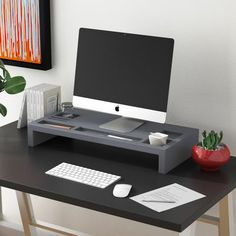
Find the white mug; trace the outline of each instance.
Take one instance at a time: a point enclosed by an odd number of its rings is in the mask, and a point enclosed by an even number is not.
[[[168,136],[167,134],[157,132],[155,133],[151,133],[149,136],[149,141],[151,145],[156,145],[158,146],[166,144],[166,143]]]

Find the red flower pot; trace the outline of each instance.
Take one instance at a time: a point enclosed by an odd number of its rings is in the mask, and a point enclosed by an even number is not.
[[[192,157],[194,161],[200,165],[203,170],[208,171],[215,171],[228,162],[230,157],[230,152],[228,147],[224,144],[222,144],[221,148],[220,148],[216,150],[207,150],[202,147],[197,145],[193,146],[192,151]]]

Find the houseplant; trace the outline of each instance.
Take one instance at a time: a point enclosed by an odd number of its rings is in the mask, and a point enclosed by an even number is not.
[[[219,167],[220,167],[228,162],[230,157],[230,152],[228,146],[223,143],[221,143],[223,137],[223,133],[222,130],[219,134],[213,130],[208,133],[205,130],[202,134],[203,137],[202,142],[199,143],[192,148],[192,157],[194,161],[200,165],[203,170],[210,171],[214,171],[219,169]]]
[[[17,76],[11,77],[11,76],[9,72],[5,67],[2,61],[1,59],[0,62],[0,92],[6,91],[8,94],[16,94],[21,92],[24,90],[26,83],[25,79],[21,76]],[[0,102],[0,114],[4,116],[6,116],[7,112],[7,108],[2,104]]]

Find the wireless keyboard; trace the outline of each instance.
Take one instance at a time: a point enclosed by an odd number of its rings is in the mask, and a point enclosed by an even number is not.
[[[51,169],[44,173],[46,174],[65,179],[73,181],[92,186],[104,189],[105,188],[115,182],[122,178],[119,176],[99,171],[79,166],[63,162],[55,167]]]

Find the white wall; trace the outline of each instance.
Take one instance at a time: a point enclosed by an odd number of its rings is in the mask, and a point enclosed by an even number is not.
[[[62,85],[62,101],[70,101],[72,97],[77,45],[78,27],[87,27],[151,35],[171,37],[175,38],[175,47],[168,110],[168,122],[205,129],[224,130],[224,142],[229,144],[232,154],[236,155],[236,145],[234,141],[236,130],[234,123],[236,119],[236,32],[235,22],[236,2],[232,0],[181,0],[177,1],[167,0],[118,0],[52,0],[51,15],[53,68],[47,72],[16,67],[8,67],[12,74],[25,76],[28,87],[44,82]],[[41,219],[45,219],[84,230],[97,235],[157,235],[157,229],[151,226],[128,221],[98,213],[94,215],[92,211],[81,209],[35,197],[34,202],[37,213]],[[17,119],[21,103],[22,95],[11,96],[3,93],[0,96],[0,101],[8,107],[8,117],[0,119],[0,126]],[[5,215],[9,218],[18,222],[19,216],[15,206],[15,199],[12,191],[4,190]],[[161,235],[167,235],[162,232]]]

